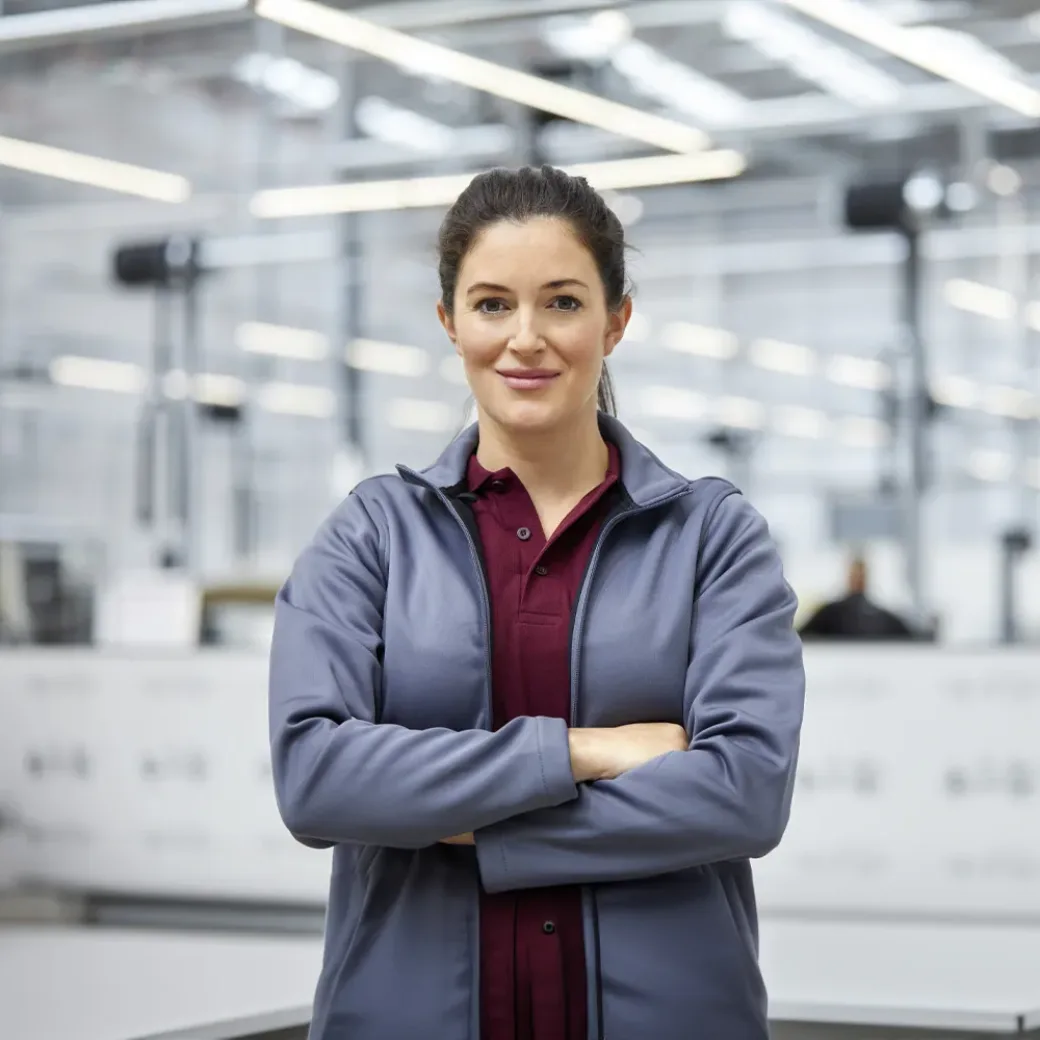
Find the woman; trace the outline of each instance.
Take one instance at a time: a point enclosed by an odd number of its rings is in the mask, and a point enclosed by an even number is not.
[[[624,234],[616,217],[585,181],[548,167],[479,174],[450,210],[440,233],[441,322],[463,361],[479,416],[431,468],[363,481],[330,518],[302,555],[278,598],[271,669],[270,712],[275,782],[281,814],[296,839],[317,848],[334,847],[324,964],[315,1003],[311,1040],[643,1040],[753,1040],[767,1037],[765,993],[757,965],[757,928],[750,861],[778,844],[788,816],[804,696],[801,648],[792,626],[796,603],[762,518],[723,480],[689,480],[667,468],[614,418],[604,361],[622,338],[633,307],[625,289]]]

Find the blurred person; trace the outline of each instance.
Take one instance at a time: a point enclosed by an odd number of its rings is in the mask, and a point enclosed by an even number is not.
[[[868,567],[862,555],[855,555],[850,562],[847,574],[846,594],[839,599],[826,603],[816,610],[800,629],[800,635],[805,639],[862,640],[866,641],[911,640],[917,638],[915,632],[902,618],[871,600],[868,595]]]
[[[623,337],[633,306],[626,290],[624,233],[618,219],[584,180],[546,167],[481,173],[455,202],[440,228],[440,320],[463,362],[478,416],[430,468],[364,480],[320,529],[278,596],[271,665],[270,716],[275,785],[282,818],[299,842],[334,850],[324,962],[315,1001],[311,1040],[464,1040],[584,1040],[590,1038],[767,1038],[766,995],[757,962],[757,918],[749,860],[775,848],[787,823],[805,693],[801,646],[793,626],[796,603],[763,518],[725,481],[688,479],[666,467],[614,417],[612,388],[603,363]]]

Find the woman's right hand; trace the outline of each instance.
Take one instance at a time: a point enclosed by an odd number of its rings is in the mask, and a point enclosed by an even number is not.
[[[626,772],[670,752],[689,750],[689,739],[683,727],[672,723],[639,723],[610,728],[570,729],[569,736],[572,770],[577,783],[614,779]]]

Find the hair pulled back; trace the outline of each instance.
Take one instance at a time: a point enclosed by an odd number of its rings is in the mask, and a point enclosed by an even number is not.
[[[455,294],[460,267],[479,234],[488,227],[502,221],[521,223],[537,218],[552,218],[566,221],[577,238],[593,257],[605,289],[608,310],[617,311],[623,304],[627,294],[625,255],[626,243],[622,224],[601,195],[590,186],[585,178],[571,176],[556,167],[544,165],[539,168],[525,167],[516,170],[498,168],[476,175],[448,211],[441,225],[438,238],[439,271],[442,305],[450,316],[453,312]],[[607,414],[616,415],[616,401],[610,374],[604,365],[598,389],[598,408]]]

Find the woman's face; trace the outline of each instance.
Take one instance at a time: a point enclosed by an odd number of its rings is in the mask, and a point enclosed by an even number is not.
[[[502,427],[517,431],[545,431],[565,424],[586,412],[594,415],[602,364],[622,337],[632,309],[628,298],[618,313],[607,310],[604,287],[593,258],[564,220],[537,218],[521,224],[504,221],[489,226],[476,239],[460,266],[452,317],[438,304],[438,314],[462,361],[480,413]]]

